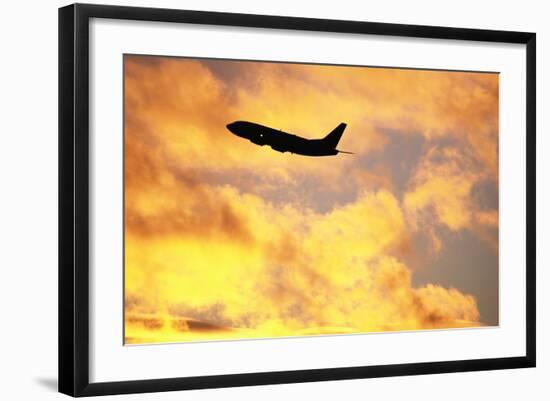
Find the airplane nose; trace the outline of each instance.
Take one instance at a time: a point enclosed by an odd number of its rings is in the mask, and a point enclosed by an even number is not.
[[[234,134],[238,135],[237,130],[237,124],[234,122],[227,124],[226,127],[228,130]]]
[[[235,121],[226,125],[227,129],[236,136],[244,138],[248,138],[249,136],[248,132],[245,125],[244,126],[242,121]]]

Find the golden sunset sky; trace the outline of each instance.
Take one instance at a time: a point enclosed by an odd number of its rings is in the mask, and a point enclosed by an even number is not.
[[[125,343],[147,343],[467,327],[498,324],[498,74],[237,61],[126,55],[124,60],[125,186]],[[349,124],[338,147],[356,154],[327,157],[306,157],[263,148],[230,133],[225,125],[236,120],[251,121],[309,138],[322,138],[342,121]]]

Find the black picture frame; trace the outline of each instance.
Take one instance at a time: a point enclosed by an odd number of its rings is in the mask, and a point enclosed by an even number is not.
[[[86,396],[226,387],[365,378],[534,367],[536,344],[535,288],[536,262],[535,248],[536,240],[536,170],[536,126],[536,37],[534,33],[455,28],[274,16],[98,5],[74,4],[59,9],[59,294],[59,391],[72,396]],[[526,355],[516,357],[370,366],[187,377],[113,382],[89,383],[89,196],[89,70],[89,22],[91,18],[151,21],[328,32],[509,43],[526,44],[526,149],[527,153],[526,234]]]

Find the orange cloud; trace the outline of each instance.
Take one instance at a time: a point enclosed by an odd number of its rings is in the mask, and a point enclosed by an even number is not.
[[[479,180],[496,177],[495,94],[498,100],[498,80],[493,75],[384,69],[371,69],[313,66],[125,56],[125,335],[127,343],[164,342],[225,338],[262,337],[477,326],[481,324],[475,298],[458,290],[431,284],[414,288],[410,269],[400,257],[422,226],[431,233],[435,251],[443,247],[434,229],[439,224],[456,231],[478,225],[496,226],[498,211],[479,209],[471,199],[472,188]],[[228,133],[224,125],[238,119],[255,121],[311,137],[321,137],[343,119],[350,125],[340,147],[356,152],[358,157],[337,157],[325,162],[257,147]],[[396,194],[389,168],[372,168],[361,159],[384,149],[388,141],[384,129],[398,130],[402,135],[422,135],[430,144],[410,176],[402,199]],[[450,137],[458,145],[443,147],[430,142]]]
[[[163,324],[156,323],[151,331],[162,339],[164,334],[174,342],[179,338],[203,339],[201,331],[190,333],[187,325],[180,326],[181,338],[170,322],[181,318],[207,322],[217,327],[237,329],[240,337],[266,337],[311,332],[312,327],[318,328],[319,333],[339,327],[352,331],[377,331],[478,325],[475,300],[456,291],[432,286],[416,289],[411,286],[410,270],[391,254],[407,237],[404,217],[395,198],[389,192],[366,193],[355,202],[321,215],[286,207],[280,210],[256,197],[239,194],[229,188],[222,188],[217,194],[217,198],[234,206],[236,215],[254,229],[247,232],[250,237],[226,234],[222,220],[207,218],[212,231],[205,237],[201,229],[189,224],[185,233],[171,232],[144,238],[127,232],[126,253],[126,291],[136,299],[127,306],[127,337],[143,339],[133,331],[136,317],[152,312]],[[213,331],[208,334],[224,337],[224,331]],[[161,331],[162,325],[167,325],[168,332]]]
[[[453,231],[458,231],[464,229],[470,229],[479,234],[480,238],[494,244],[498,241],[494,234],[488,233],[487,228],[498,227],[498,210],[484,210],[477,204],[472,194],[474,185],[490,177],[490,173],[481,169],[472,162],[470,157],[452,147],[441,147],[435,146],[429,149],[409,182],[409,190],[404,194],[403,204],[413,230],[428,230],[433,247],[436,252],[442,249],[441,241],[435,233],[434,226],[442,225]],[[492,246],[497,251],[498,247]]]

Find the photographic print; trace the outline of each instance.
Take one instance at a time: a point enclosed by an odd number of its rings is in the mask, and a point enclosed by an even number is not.
[[[124,344],[141,344],[467,328],[499,326],[499,185],[498,181],[499,73],[194,58],[125,54],[124,63]]]

